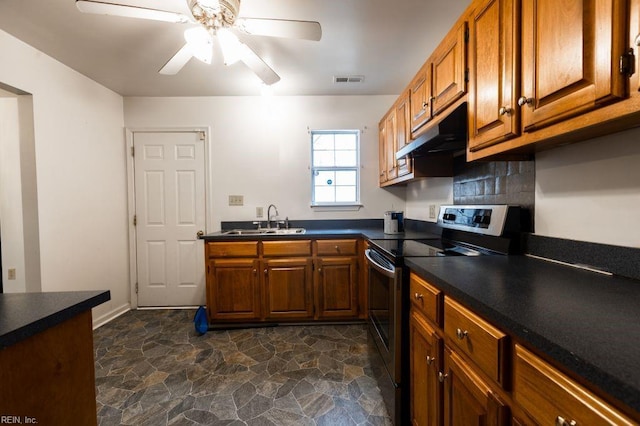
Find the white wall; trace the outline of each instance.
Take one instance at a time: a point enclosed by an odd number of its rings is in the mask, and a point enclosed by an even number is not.
[[[444,204],[453,204],[453,178],[430,178],[411,183],[407,186],[406,201],[406,212],[405,216],[412,219],[432,222],[436,222],[440,206]],[[436,218],[429,218],[429,209],[430,205],[436,205]]]
[[[640,128],[639,128],[538,153],[536,157],[536,193],[535,220],[536,234],[569,239],[640,248]]]
[[[126,199],[126,168],[122,97],[74,71],[0,30],[0,82],[33,95],[33,112],[38,200],[42,291],[96,290],[111,289],[111,301],[95,309],[94,319],[129,307],[128,256]]]
[[[265,208],[272,203],[276,205],[282,218],[287,216],[291,219],[382,218],[384,211],[391,209],[404,210],[405,189],[400,187],[388,190],[378,188],[378,122],[388,108],[395,101],[395,96],[309,97],[200,97],[178,98],[124,98],[125,127],[133,129],[207,126],[211,128],[211,146],[210,159],[212,208],[209,213],[209,232],[220,230],[220,221],[256,220],[256,207],[261,206]],[[321,212],[310,208],[310,140],[309,129],[359,129],[363,131],[361,138],[361,200],[364,207],[358,211],[343,211]],[[244,195],[244,207],[228,207],[228,195]]]

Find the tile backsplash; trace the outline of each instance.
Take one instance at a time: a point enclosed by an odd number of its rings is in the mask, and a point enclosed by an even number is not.
[[[463,158],[457,158],[454,164],[453,193],[454,204],[501,204],[520,205],[528,210],[532,219],[534,217],[535,197],[535,161],[499,161],[466,163]]]

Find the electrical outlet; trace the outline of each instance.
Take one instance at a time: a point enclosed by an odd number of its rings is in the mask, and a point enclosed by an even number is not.
[[[435,219],[436,217],[436,205],[429,205],[429,218],[431,219]]]
[[[241,195],[229,195],[229,200],[228,205],[231,206],[243,206],[243,196]]]
[[[256,207],[256,218],[262,218],[263,216],[263,207]]]
[[[8,280],[15,280],[16,278],[16,269],[14,268],[10,268],[7,270],[8,274]]]

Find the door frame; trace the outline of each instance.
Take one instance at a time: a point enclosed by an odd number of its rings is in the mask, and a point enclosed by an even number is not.
[[[208,229],[213,229],[211,221],[210,212],[212,211],[210,191],[211,187],[211,172],[210,168],[211,160],[211,130],[210,126],[195,126],[191,127],[125,127],[125,145],[127,164],[127,216],[129,248],[129,276],[130,304],[132,309],[138,308],[138,293],[136,292],[137,274],[137,259],[136,228],[133,223],[133,219],[135,214],[135,201],[134,157],[132,154],[134,143],[134,133],[141,133],[184,132],[204,132],[205,190],[205,229],[203,230],[206,234]],[[202,255],[204,260],[204,252]]]

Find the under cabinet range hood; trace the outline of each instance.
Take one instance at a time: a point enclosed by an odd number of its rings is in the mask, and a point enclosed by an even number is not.
[[[419,157],[434,153],[452,152],[466,149],[467,139],[467,103],[463,103],[437,123],[426,123],[427,130],[396,153],[396,158],[400,159],[408,155],[412,157]]]

